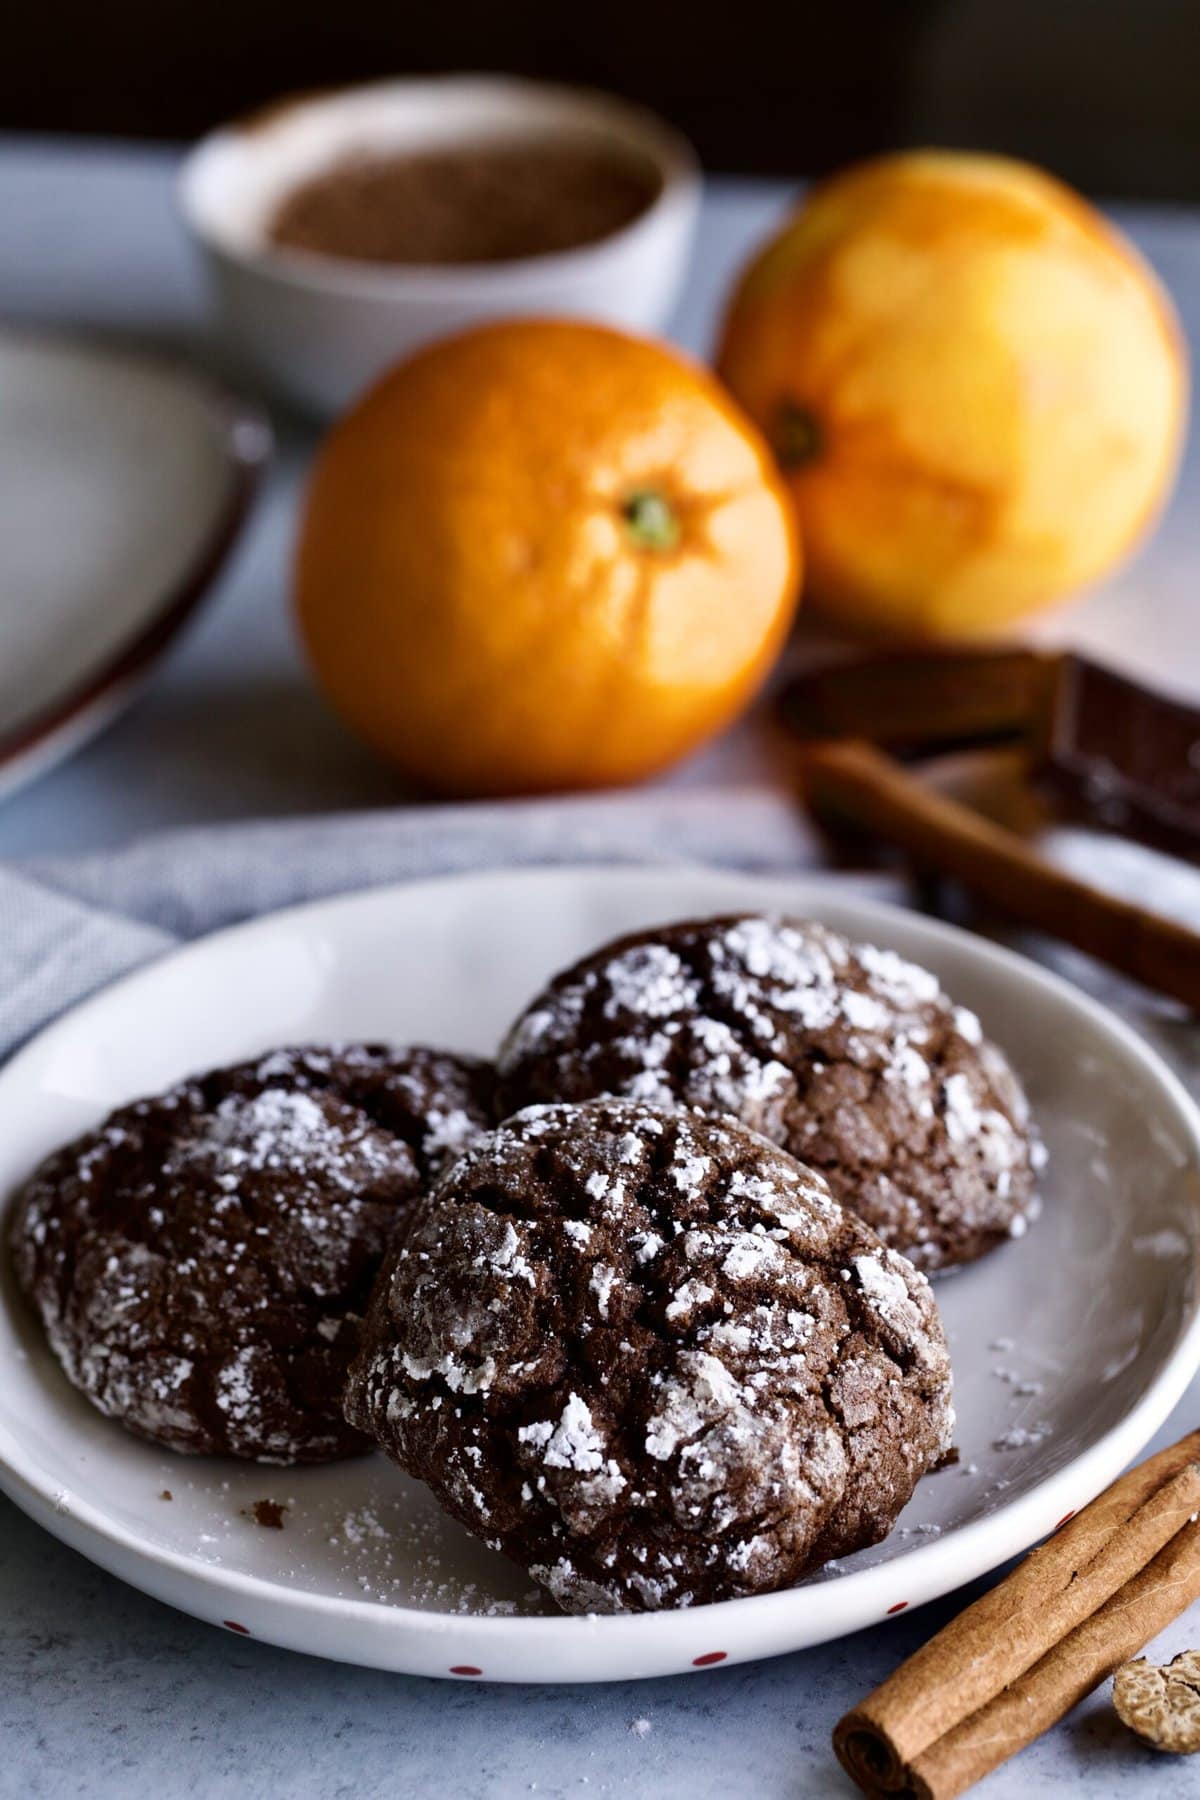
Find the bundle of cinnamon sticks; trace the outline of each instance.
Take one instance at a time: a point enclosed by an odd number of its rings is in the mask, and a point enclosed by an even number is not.
[[[842,1765],[869,1797],[903,1796],[918,1800],[951,1800],[1046,1730],[1200,1595],[1200,1435],[1199,1430],[1130,1471],[1027,1557],[1010,1576],[935,1636],[835,1727],[833,1742]]]

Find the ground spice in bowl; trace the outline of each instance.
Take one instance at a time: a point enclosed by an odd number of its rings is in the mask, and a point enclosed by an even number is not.
[[[278,208],[267,231],[271,242],[287,249],[376,264],[451,265],[505,262],[569,250],[598,241],[622,229],[647,210],[661,192],[661,177],[651,162],[613,145],[581,139],[543,138],[526,141],[482,142],[435,150],[348,156],[294,188]]]

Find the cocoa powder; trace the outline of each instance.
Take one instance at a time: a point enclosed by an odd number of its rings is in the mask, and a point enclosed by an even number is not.
[[[269,227],[269,239],[279,246],[332,257],[373,263],[444,265],[499,262],[539,256],[599,241],[630,223],[652,204],[662,185],[654,166],[613,146],[558,139],[479,144],[435,151],[347,157],[296,187],[281,203]]]

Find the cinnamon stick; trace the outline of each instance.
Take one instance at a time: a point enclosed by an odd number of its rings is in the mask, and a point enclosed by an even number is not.
[[[950,1800],[1049,1727],[1200,1594],[1200,1432],[1195,1432],[1122,1477],[1019,1565],[1009,1577],[942,1630],[834,1728],[834,1748],[845,1769],[869,1796],[911,1795],[920,1800]]]
[[[1007,916],[1075,946],[1162,993],[1200,1009],[1200,932],[1094,887],[1051,864],[1014,833],[980,816],[963,804],[933,790],[888,755],[865,742],[844,739],[802,749],[799,769],[809,804],[819,816],[847,821],[904,848],[921,866],[950,875]]]
[[[1200,1529],[1193,1525],[1181,1530],[1143,1571],[986,1708],[935,1744],[911,1767],[917,1800],[950,1800],[1048,1729],[1183,1611],[1200,1593]]]

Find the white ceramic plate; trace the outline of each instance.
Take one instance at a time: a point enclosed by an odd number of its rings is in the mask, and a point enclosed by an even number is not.
[[[115,985],[45,1032],[0,1074],[0,1193],[8,1192],[42,1155],[120,1102],[198,1069],[290,1041],[375,1034],[487,1052],[518,1007],[551,971],[620,930],[738,906],[792,909],[926,963],[1009,1051],[1024,1076],[1051,1151],[1044,1217],[1028,1234],[938,1287],[956,1367],[961,1464],[925,1479],[890,1539],[796,1590],[680,1612],[581,1620],[553,1613],[517,1571],[443,1518],[423,1492],[380,1458],[294,1472],[177,1458],[131,1439],[68,1388],[6,1276],[0,1296],[0,1483],[29,1514],[95,1561],[195,1616],[293,1648],[391,1670],[505,1680],[568,1681],[657,1675],[769,1655],[833,1638],[944,1593],[1031,1544],[1110,1481],[1163,1421],[1200,1362],[1197,1273],[1200,1244],[1200,1121],[1180,1085],[1128,1029],[1077,992],[1026,961],[945,926],[802,881],[770,881],[699,871],[573,869],[485,875],[386,889],[279,914],[204,940]],[[287,1504],[283,1530],[264,1529],[246,1516],[262,1498]]]
[[[121,710],[212,582],[234,540],[270,442],[264,418],[187,370],[100,344],[45,338],[17,331],[0,334],[0,796],[23,785],[70,753]]]

